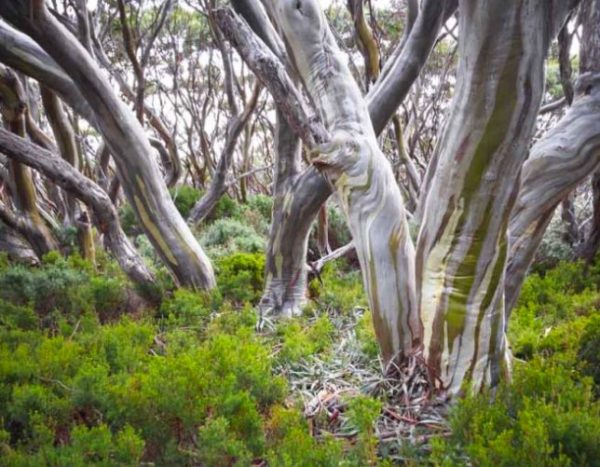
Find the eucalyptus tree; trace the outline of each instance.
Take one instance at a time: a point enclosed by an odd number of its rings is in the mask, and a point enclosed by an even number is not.
[[[101,133],[117,164],[119,179],[142,228],[178,283],[201,288],[211,288],[215,283],[213,270],[210,262],[195,239],[189,227],[176,210],[156,162],[150,155],[152,151],[150,142],[141,125],[134,115],[117,96],[109,82],[90,53],[58,20],[48,9],[44,1],[34,0],[24,2],[15,0],[0,3],[0,17],[31,37],[37,45],[11,34],[12,42],[3,45],[11,57],[12,65],[21,69],[24,73],[34,75],[44,84],[61,94],[66,88],[71,96],[82,101],[78,106],[84,106],[92,123]],[[15,48],[19,48],[19,39],[24,40],[28,47],[33,48],[37,56],[43,57],[43,63],[35,62],[33,72],[27,63],[32,57],[24,59],[15,54]],[[48,78],[48,71],[44,64],[51,63],[52,77]],[[62,87],[55,87],[57,78]]]
[[[362,96],[341,54],[318,3],[312,0],[264,2],[275,29],[280,31],[289,54],[283,59],[269,41],[252,43],[241,22],[226,12],[221,13],[221,24],[238,50],[271,91],[288,124],[311,150],[313,168],[298,176],[294,186],[308,186],[316,206],[328,197],[326,186],[334,190],[346,216],[358,255],[380,346],[385,362],[423,352],[430,374],[437,385],[455,394],[467,385],[476,390],[485,385],[494,385],[509,372],[508,350],[505,335],[505,274],[509,248],[508,233],[512,209],[519,190],[519,174],[527,154],[543,92],[545,59],[549,43],[577,2],[548,2],[525,0],[512,2],[463,0],[459,2],[459,60],[455,95],[422,187],[418,234],[415,246],[409,232],[404,203],[390,166],[377,146],[376,134],[392,115],[381,106],[370,105],[378,94],[387,105],[395,94],[380,83],[406,78],[392,62],[366,98]],[[302,188],[287,193],[283,207],[284,217],[302,225],[314,215],[302,198]],[[319,115],[321,127],[315,125],[285,68],[291,64]],[[275,236],[274,244],[304,243],[304,229],[298,228],[297,235]],[[283,284],[297,282],[298,275],[288,277]],[[274,262],[281,271],[285,256]],[[432,5],[424,1],[420,16]],[[451,6],[438,2],[438,12]],[[256,31],[256,21],[247,21]]]

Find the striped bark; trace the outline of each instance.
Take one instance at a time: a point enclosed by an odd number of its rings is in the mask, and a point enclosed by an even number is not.
[[[58,246],[52,233],[44,221],[37,203],[38,196],[30,168],[11,160],[8,165],[12,186],[13,201],[17,211],[13,216],[2,216],[5,222],[10,222],[11,226],[24,236],[39,258],[50,251],[56,250]],[[27,99],[23,88],[17,76],[12,70],[0,65],[0,97],[2,114],[5,125],[14,133],[22,137],[26,136]]]
[[[438,144],[437,166],[426,198],[417,248],[417,281],[421,314],[424,328],[424,353],[430,370],[442,387],[452,393],[459,392],[467,380],[474,391],[485,385],[495,385],[508,371],[504,316],[504,271],[507,249],[506,234],[510,212],[518,187],[519,170],[527,153],[527,145],[532,133],[543,90],[543,66],[551,28],[545,17],[544,2],[537,0],[522,0],[508,3],[500,0],[464,0],[459,3],[460,14],[459,63],[457,89],[450,114]]]
[[[92,209],[98,229],[104,236],[104,241],[108,250],[112,252],[123,271],[133,282],[142,286],[148,287],[154,284],[154,277],[135,248],[122,230],[116,208],[104,190],[86,177],[66,161],[58,156],[22,138],[0,129],[0,154],[4,154],[10,159],[38,170],[62,188],[85,203]],[[81,222],[87,222],[86,216],[78,220]],[[86,245],[91,249],[93,245]]]
[[[108,81],[88,53],[48,11],[42,0],[30,0],[26,2],[6,0],[0,3],[0,16],[28,33],[67,73],[89,105],[97,125],[113,155],[125,193],[145,233],[178,284],[201,288],[212,288],[215,284],[214,273],[209,260],[194,237],[190,229],[176,209],[163,180],[157,163],[150,157],[151,147],[142,127],[130,110],[117,97]]]
[[[349,71],[317,2],[306,0],[280,0],[272,4],[295,64],[310,96],[316,107],[325,126],[332,136],[330,141],[318,146],[312,161],[322,172],[335,189],[353,237],[362,272],[363,280],[373,315],[375,330],[384,361],[389,361],[399,353],[406,354],[413,351],[420,338],[420,328],[416,306],[414,280],[414,249],[410,238],[402,199],[390,165],[378,147],[367,105]]]
[[[581,7],[581,17],[583,22],[580,55],[580,75],[575,85],[575,97],[572,105],[557,125],[550,130],[532,147],[530,157],[523,166],[522,183],[517,202],[512,212],[510,224],[510,258],[507,270],[506,297],[506,313],[508,318],[516,302],[524,277],[532,261],[556,206],[580,183],[591,173],[600,166],[600,27],[600,0],[586,0]]]
[[[299,311],[304,301],[305,291],[300,289],[306,285],[306,258],[309,233],[321,207],[331,195],[331,187],[317,170],[310,168],[297,175],[297,179],[284,182],[281,176],[275,187],[276,198],[273,215],[273,222],[266,253],[267,259],[267,280],[263,297],[264,310],[272,314],[282,313],[287,316]],[[374,85],[367,97],[370,116],[375,132],[379,134],[405,97],[428,57],[442,24],[456,10],[457,0],[426,0],[417,16],[417,20],[403,44],[399,45],[384,69],[384,74]],[[245,0],[233,0],[232,5],[279,60],[285,60],[283,48],[265,13],[256,2]],[[260,51],[262,46],[246,34],[244,24],[231,22],[233,28],[221,23],[222,29],[232,31],[228,35],[244,59],[252,66],[253,57],[241,50],[240,45],[252,44],[253,51]],[[294,113],[291,105],[280,105],[292,131],[303,139],[305,144],[311,148],[312,141],[321,139],[320,131],[309,125],[298,125],[298,119],[290,118]],[[286,199],[286,212],[280,210],[284,204],[276,202],[278,197]],[[286,196],[279,195],[278,183],[286,187]],[[258,61],[267,62],[263,52],[253,58]],[[273,14],[275,2],[267,2],[268,10]],[[254,66],[255,71],[260,79],[261,73]],[[307,136],[312,128],[313,136]],[[279,98],[274,94],[277,103]]]

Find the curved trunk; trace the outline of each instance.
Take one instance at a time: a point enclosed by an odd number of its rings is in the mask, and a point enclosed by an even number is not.
[[[301,308],[306,292],[298,290],[306,284],[306,260],[308,235],[321,207],[331,195],[331,187],[317,170],[309,169],[303,172],[300,181],[295,180],[286,184],[287,213],[279,210],[283,203],[274,203],[273,222],[267,249],[267,282],[263,297],[266,309],[273,313],[284,310],[286,315]],[[453,0],[427,0],[417,16],[417,22],[408,35],[404,45],[400,44],[386,66],[381,77],[374,85],[367,97],[369,113],[375,132],[379,134],[405,97],[428,57],[443,22],[456,10],[457,2]],[[264,11],[256,4],[252,4],[244,0],[233,0],[234,9],[243,16],[254,31],[280,59],[284,50]],[[292,129],[310,148],[312,141],[322,139],[322,133],[307,124],[302,125],[290,120],[290,105],[284,105],[279,108],[284,112]],[[244,25],[236,24],[234,29],[221,26],[252,68],[252,57],[240,49],[240,44],[252,43],[252,38],[244,34]],[[261,44],[253,43],[252,49],[258,52],[261,48]],[[274,11],[276,2],[272,2],[268,8]],[[313,136],[307,136],[307,128],[313,130]],[[255,67],[255,71],[260,79],[261,73]],[[275,264],[281,265],[276,270]]]
[[[532,147],[530,157],[524,165],[522,172],[522,184],[517,201],[512,213],[509,229],[510,233],[510,257],[507,269],[506,300],[506,310],[508,316],[516,302],[525,275],[532,261],[556,206],[582,181],[600,165],[600,75],[586,74],[578,79],[574,102],[562,119],[540,140]]]
[[[260,320],[269,315],[281,315],[287,317],[300,314],[301,308],[305,301],[306,281],[306,254],[308,238],[315,214],[304,210],[316,204],[310,198],[316,191],[308,179],[299,176],[301,155],[301,140],[295,136],[278,110],[275,139],[275,149],[276,165],[274,185],[274,199],[270,232],[266,253],[266,284],[260,304]],[[303,186],[302,192],[297,190],[296,186]],[[293,239],[304,240],[298,242]]]
[[[35,252],[40,258],[45,254],[58,248],[53,236],[41,215],[37,205],[37,195],[35,186],[30,169],[15,161],[11,160],[9,164],[9,172],[13,185],[13,201],[18,212],[12,219],[9,213],[5,210],[3,219],[26,238]],[[22,137],[26,136],[26,113],[28,112],[25,93],[15,73],[0,65],[0,94],[2,101],[2,114],[7,127],[14,133]]]
[[[420,329],[414,292],[414,250],[409,235],[403,203],[391,166],[379,148],[371,123],[367,106],[340,53],[317,1],[284,0],[274,5],[278,20],[298,70],[326,127],[332,135],[331,140],[317,147],[318,156],[311,161],[334,186],[352,234],[373,316],[375,330],[384,361],[388,362],[398,354],[407,354],[413,351],[420,338]]]
[[[55,19],[40,0],[31,0],[27,2],[10,0],[0,3],[0,14],[7,20],[28,32],[66,71],[92,109],[97,125],[110,149],[117,165],[125,193],[144,231],[160,256],[179,284],[200,288],[212,288],[215,284],[214,274],[210,262],[194,237],[190,229],[176,209],[161,175],[158,165],[150,156],[151,147],[142,127],[127,107],[120,101],[96,64],[82,47]]]
[[[510,227],[510,254],[507,269],[506,298],[506,314],[508,318],[516,303],[522,283],[556,206],[582,181],[600,165],[600,27],[600,0],[590,0],[582,3],[580,15],[583,21],[580,55],[580,75],[575,85],[575,94],[573,103],[561,120],[532,147],[530,157],[523,166],[522,183],[517,202],[511,214]]]
[[[77,197],[91,207],[94,213],[99,231],[104,234],[106,246],[114,255],[122,269],[133,282],[147,287],[154,283],[154,277],[121,228],[117,211],[105,191],[74,168],[66,161],[46,150],[8,132],[0,129],[0,153],[4,154],[12,160],[25,164],[43,173],[66,191]]]

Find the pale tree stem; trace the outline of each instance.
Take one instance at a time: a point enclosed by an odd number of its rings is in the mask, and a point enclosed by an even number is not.
[[[178,284],[201,288],[210,288],[215,286],[214,272],[209,260],[194,237],[189,227],[179,214],[169,194],[157,164],[150,156],[151,147],[142,127],[135,117],[114,92],[110,84],[85,49],[69,35],[68,31],[57,22],[41,0],[23,2],[10,0],[0,3],[0,15],[32,36],[61,66],[67,73],[90,106],[96,123],[111,151],[116,163],[125,193],[145,233]]]
[[[460,21],[458,80],[453,105],[438,143],[435,169],[425,201],[417,246],[417,284],[424,331],[424,350],[430,371],[443,388],[454,394],[465,388],[465,380],[475,392],[485,385],[496,385],[503,375],[509,375],[505,335],[504,296],[504,270],[507,253],[507,231],[509,216],[518,188],[518,175],[527,151],[543,92],[544,62],[552,25],[547,24],[544,1],[524,0],[509,3],[499,0],[464,0],[459,3]]]
[[[311,0],[286,0],[273,3],[273,9],[299,73],[332,139],[316,148],[319,155],[312,160],[334,187],[351,231],[361,267],[365,287],[373,315],[375,330],[384,361],[388,362],[399,354],[405,355],[413,351],[420,340],[421,331],[416,309],[414,279],[414,250],[409,234],[402,199],[390,164],[378,147],[367,105],[343,59],[318,3]]]

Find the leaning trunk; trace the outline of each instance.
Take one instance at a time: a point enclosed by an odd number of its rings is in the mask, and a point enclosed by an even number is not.
[[[202,288],[212,288],[215,284],[214,273],[209,260],[194,237],[190,229],[178,212],[169,194],[157,164],[150,155],[151,147],[142,127],[128,108],[120,101],[92,58],[53,16],[39,0],[20,2],[16,0],[4,0],[0,5],[0,15],[27,32],[63,67],[90,106],[97,125],[113,155],[124,191],[145,233],[161,258],[179,284]]]

